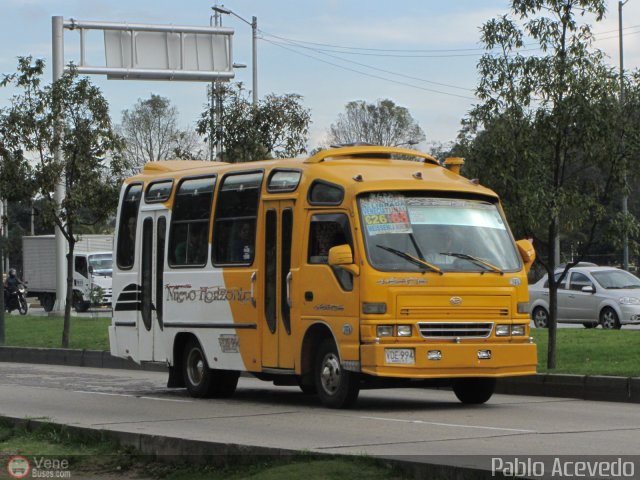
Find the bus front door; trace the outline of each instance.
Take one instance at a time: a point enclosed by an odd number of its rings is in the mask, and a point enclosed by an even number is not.
[[[288,297],[289,289],[288,285],[290,281],[294,204],[293,200],[265,201],[264,215],[263,262],[264,269],[263,288],[263,302],[261,315],[262,347],[262,366],[269,368],[294,369],[294,353],[291,329],[291,321],[290,306]]]

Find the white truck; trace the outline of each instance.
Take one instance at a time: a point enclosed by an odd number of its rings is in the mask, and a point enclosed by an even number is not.
[[[111,306],[112,288],[112,267],[113,235],[80,235],[74,249],[73,304],[74,309],[79,312],[84,312],[93,304],[98,304]],[[56,252],[54,235],[23,236],[23,279],[28,282],[28,295],[38,297],[43,308],[48,312],[54,308],[56,297]]]

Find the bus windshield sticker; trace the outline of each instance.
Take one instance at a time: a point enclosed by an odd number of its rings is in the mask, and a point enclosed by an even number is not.
[[[404,195],[390,194],[376,194],[361,200],[361,209],[368,235],[391,234],[410,234],[412,231]]]

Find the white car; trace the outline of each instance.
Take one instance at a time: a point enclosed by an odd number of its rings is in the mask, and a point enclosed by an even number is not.
[[[620,329],[622,325],[640,324],[640,279],[629,272],[613,267],[606,267],[582,263],[568,271],[558,289],[558,323],[582,323],[587,329],[600,325],[605,329]],[[547,328],[549,320],[549,293],[547,275],[529,287],[530,303],[530,313],[535,327]],[[561,268],[554,273],[558,279],[562,272]]]

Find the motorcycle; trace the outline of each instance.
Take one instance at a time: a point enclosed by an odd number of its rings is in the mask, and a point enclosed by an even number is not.
[[[5,302],[5,308],[8,313],[10,313],[14,310],[18,310],[21,315],[26,315],[29,309],[29,305],[26,299],[27,292],[25,284],[20,284],[15,287],[9,290],[7,290],[7,294]]]

